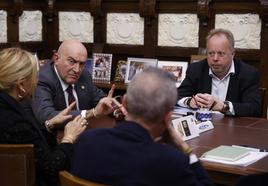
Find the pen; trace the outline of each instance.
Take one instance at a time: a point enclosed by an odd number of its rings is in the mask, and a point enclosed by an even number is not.
[[[216,101],[214,101],[209,109],[210,110],[212,110],[216,103]]]
[[[255,147],[251,147],[246,145],[233,145],[231,146],[236,147],[247,148],[247,149],[259,152],[268,152],[268,150],[266,149],[260,149]]]

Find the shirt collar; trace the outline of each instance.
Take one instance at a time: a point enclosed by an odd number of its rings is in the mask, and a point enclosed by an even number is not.
[[[234,62],[232,59],[231,68],[230,66],[228,73],[224,76],[223,80],[224,79],[230,75],[235,74],[235,71]],[[209,76],[213,78],[217,78],[218,80],[218,78],[212,71],[210,67],[209,69]]]
[[[69,84],[65,83],[61,78],[58,72],[56,67],[55,66],[54,64],[54,68],[57,76],[60,81],[60,83],[64,91],[68,88]],[[74,85],[72,85],[73,87],[74,89]]]

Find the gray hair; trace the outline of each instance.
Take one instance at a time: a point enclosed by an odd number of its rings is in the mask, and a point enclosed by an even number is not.
[[[141,72],[135,75],[128,87],[126,96],[127,98],[127,109],[128,113],[134,117],[142,119],[149,122],[160,122],[163,118],[165,113],[172,110],[176,102],[177,98],[177,91],[174,79],[170,73],[157,68],[150,67],[145,69]]]
[[[229,43],[229,46],[232,52],[233,51],[235,50],[234,46],[235,44],[234,37],[231,31],[230,31],[226,29],[218,28],[220,29],[215,29],[211,30],[209,34],[206,39],[206,43],[208,43],[208,40],[214,36],[217,35],[225,35]]]

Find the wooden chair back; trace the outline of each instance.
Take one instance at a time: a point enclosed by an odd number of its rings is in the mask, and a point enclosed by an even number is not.
[[[0,144],[0,185],[3,186],[34,186],[35,184],[35,171],[34,158],[33,145],[31,144]]]
[[[59,175],[60,181],[61,186],[108,186],[106,185],[105,185],[97,183],[80,178],[77,177],[66,171],[60,171]]]

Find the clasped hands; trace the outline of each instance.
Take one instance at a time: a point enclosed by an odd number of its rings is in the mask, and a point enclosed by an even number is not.
[[[189,106],[192,108],[208,108],[210,110],[217,111],[221,111],[224,106],[224,102],[215,97],[210,94],[204,93],[199,93],[190,98]]]

